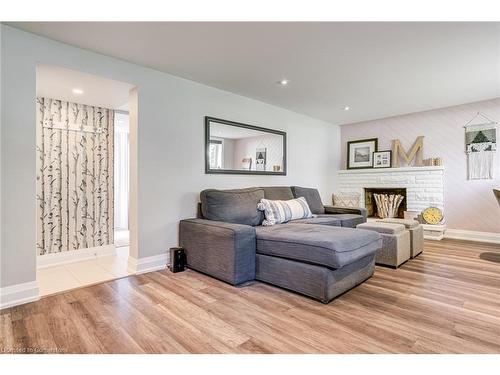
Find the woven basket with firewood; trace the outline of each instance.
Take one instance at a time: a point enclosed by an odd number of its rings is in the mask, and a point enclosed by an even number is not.
[[[398,209],[400,205],[404,198],[402,195],[396,194],[374,194],[374,198],[377,206],[377,213],[380,218],[393,218],[398,216]]]

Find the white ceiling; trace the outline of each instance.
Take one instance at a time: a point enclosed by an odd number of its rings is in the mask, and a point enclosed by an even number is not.
[[[72,102],[112,109],[126,109],[128,105],[129,92],[133,85],[96,76],[60,67],[41,64],[37,66],[36,83],[37,96],[42,97],[47,97]],[[76,94],[71,91],[74,89],[79,89],[84,92],[80,94]]]
[[[337,124],[350,123],[500,97],[500,23],[232,23],[152,23],[88,22],[84,23],[37,22],[33,23],[12,23],[11,25],[67,43],[146,66],[286,108]],[[274,83],[284,77],[292,81],[286,88]],[[343,106],[351,106],[351,111],[342,111]]]

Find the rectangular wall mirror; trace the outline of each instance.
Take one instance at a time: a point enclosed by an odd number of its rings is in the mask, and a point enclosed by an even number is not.
[[[205,116],[205,133],[206,143],[205,147],[206,157],[206,173],[231,174],[286,175],[286,133],[281,131],[254,126]]]

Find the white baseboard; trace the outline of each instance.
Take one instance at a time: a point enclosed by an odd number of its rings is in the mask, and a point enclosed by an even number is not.
[[[500,244],[500,233],[483,232],[477,231],[473,231],[457,229],[447,229],[444,234],[444,238],[463,240],[480,242],[489,243]]]
[[[116,255],[116,248],[114,244],[97,247],[94,247],[63,252],[40,255],[37,256],[37,268],[39,269],[81,261],[93,259],[104,256]]]
[[[138,274],[150,272],[165,269],[169,263],[169,252],[165,252],[167,253],[154,256],[142,258],[137,259],[130,256],[128,258],[128,272],[134,274]]]
[[[24,283],[5,287],[0,289],[0,309],[2,309],[19,305],[35,301],[39,299],[39,290],[38,285],[36,281]]]

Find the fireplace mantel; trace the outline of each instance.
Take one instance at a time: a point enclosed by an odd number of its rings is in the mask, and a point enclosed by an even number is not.
[[[420,167],[411,167],[389,168],[377,168],[359,169],[343,170],[339,170],[338,174],[353,174],[376,173],[416,173],[430,171],[444,171],[444,166],[424,166]]]

